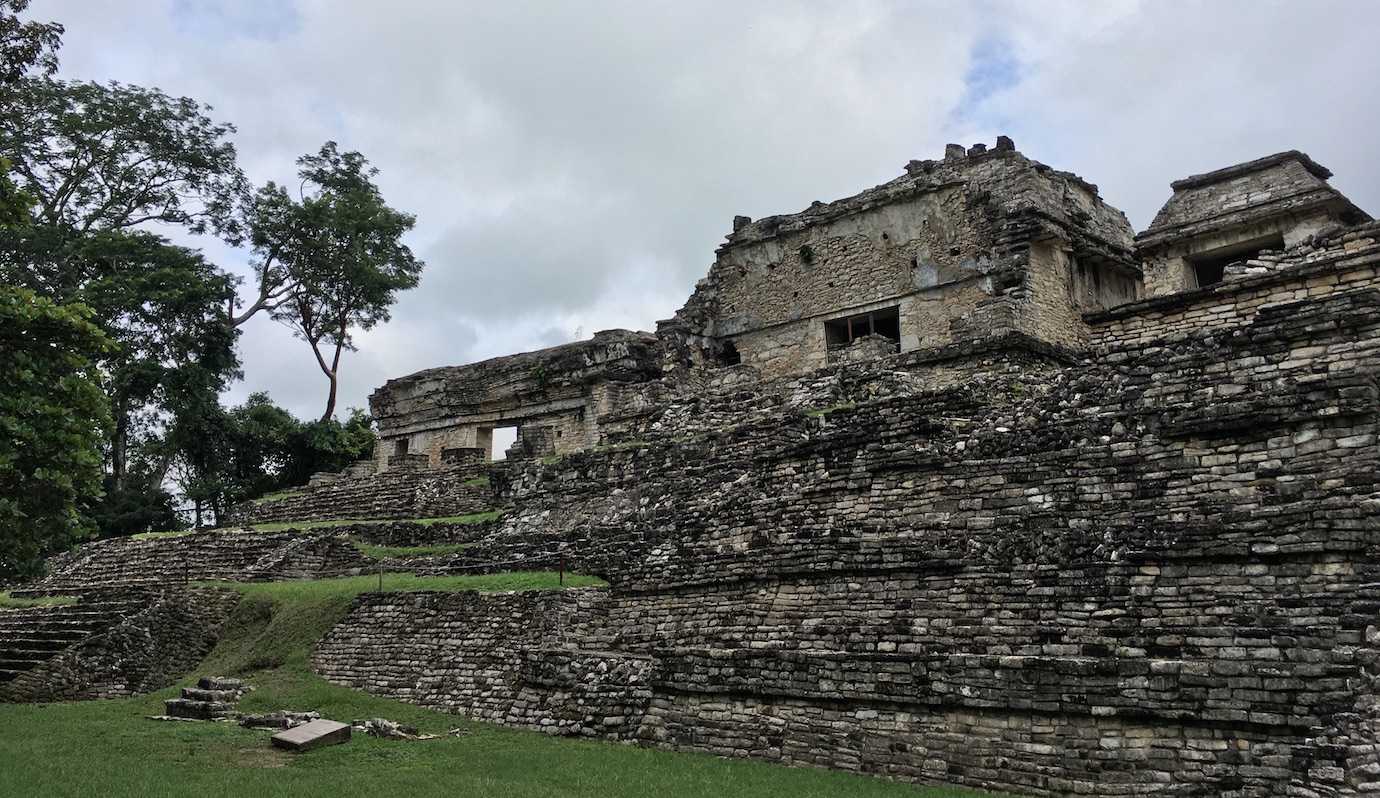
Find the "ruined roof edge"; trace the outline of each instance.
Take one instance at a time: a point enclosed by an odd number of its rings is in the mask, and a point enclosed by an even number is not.
[[[534,359],[554,356],[564,350],[569,350],[609,342],[613,339],[639,339],[644,340],[655,339],[655,333],[639,330],[631,330],[623,328],[615,328],[606,330],[596,331],[591,337],[549,347],[497,356],[472,362],[427,368],[405,375],[389,379],[373,393],[378,393],[390,386],[443,373],[469,369],[517,359]]]
[[[1171,188],[1176,191],[1207,185],[1271,167],[1290,160],[1295,160],[1302,164],[1311,174],[1325,181],[1332,177],[1333,173],[1299,150],[1290,150],[1276,153],[1250,161],[1233,165],[1208,172],[1193,175],[1171,182]]]

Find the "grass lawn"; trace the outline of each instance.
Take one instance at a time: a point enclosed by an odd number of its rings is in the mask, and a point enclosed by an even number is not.
[[[464,543],[409,546],[387,546],[370,544],[351,537],[351,542],[358,551],[372,559],[382,559],[400,557],[412,557],[435,556],[458,553],[473,545]]]
[[[38,606],[51,606],[72,605],[78,603],[75,596],[46,596],[34,598],[20,597],[13,597],[8,592],[0,591],[0,609],[11,608],[22,608]]]
[[[841,773],[638,748],[633,746],[559,738],[500,728],[334,686],[311,674],[306,663],[311,647],[346,611],[354,595],[377,584],[375,576],[315,581],[229,585],[245,594],[216,649],[186,684],[197,675],[239,675],[258,688],[240,703],[241,710],[312,709],[338,721],[378,717],[417,725],[424,732],[443,734],[454,727],[469,730],[467,736],[416,742],[382,741],[360,735],[347,744],[295,756],[271,748],[268,732],[243,729],[231,724],[154,722],[144,716],[162,713],[162,699],[176,695],[175,688],[140,698],[45,705],[0,706],[0,796],[247,796],[327,796],[486,797],[585,796],[592,798],[663,796],[822,798],[836,796],[932,798],[981,795],[972,791],[918,787]],[[385,576],[385,589],[498,590],[556,587],[554,573],[523,573],[460,577]],[[567,577],[567,584],[598,584],[592,577]]]

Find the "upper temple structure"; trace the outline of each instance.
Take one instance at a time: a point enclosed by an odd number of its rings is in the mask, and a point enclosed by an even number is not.
[[[911,161],[902,176],[848,198],[757,221],[739,215],[709,270],[684,306],[653,333],[602,331],[589,340],[468,365],[431,369],[390,381],[369,399],[383,443],[375,454],[380,470],[393,462],[432,466],[492,458],[494,428],[517,427],[513,456],[561,455],[618,440],[628,418],[680,388],[731,368],[764,379],[800,376],[820,367],[997,339],[1033,341],[1077,352],[1090,340],[1085,315],[1148,298],[1204,289],[1216,283],[1279,268],[1288,262],[1285,251],[1326,232],[1370,220],[1368,216],[1327,183],[1330,172],[1299,151],[1288,151],[1173,182],[1173,194],[1147,230],[1136,236],[1124,214],[1104,201],[1094,184],[1026,157],[1003,135],[993,147],[949,145],[942,160]]]

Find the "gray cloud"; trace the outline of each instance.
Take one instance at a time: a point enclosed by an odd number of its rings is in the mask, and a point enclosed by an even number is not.
[[[291,178],[293,158],[330,138],[363,152],[379,167],[385,196],[420,219],[410,243],[430,264],[420,287],[402,298],[391,323],[364,334],[343,367],[342,404],[358,406],[386,377],[555,343],[611,326],[646,328],[673,312],[705,270],[734,213],[765,216],[848,194],[895,176],[909,158],[938,156],[947,140],[974,142],[1010,132],[1028,155],[1088,177],[1141,226],[1168,195],[1168,180],[1284,148],[1302,147],[1338,172],[1337,185],[1368,209],[1380,207],[1378,167],[1362,148],[1380,110],[1367,78],[1380,64],[1372,43],[1380,7],[1230,3],[810,3],[444,3],[317,0],[248,6],[235,0],[171,0],[121,5],[49,0],[32,11],[68,24],[62,71],[70,77],[117,78],[203,99],[237,126],[243,165],[256,181]],[[325,385],[304,346],[267,320],[256,320],[243,337],[246,378],[230,398],[263,388],[304,416],[319,412]],[[206,246],[226,267],[243,270],[243,254]]]

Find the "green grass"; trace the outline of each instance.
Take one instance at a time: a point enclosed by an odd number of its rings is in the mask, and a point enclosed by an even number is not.
[[[184,530],[149,532],[136,533],[130,537],[135,540],[143,540],[173,538],[194,534],[197,530],[190,530]]]
[[[241,710],[312,709],[339,720],[379,717],[416,725],[424,732],[440,734],[458,726],[469,730],[468,736],[407,743],[358,736],[348,744],[293,756],[271,748],[267,733],[216,723],[157,723],[144,717],[162,712],[162,700],[176,694],[175,688],[140,698],[45,705],[19,705],[0,707],[0,794],[21,796],[217,796],[255,798],[314,795],[343,798],[403,795],[414,798],[479,796],[501,798],[627,798],[647,796],[824,798],[833,796],[935,798],[980,795],[953,789],[927,789],[847,774],[577,740],[500,728],[334,686],[310,673],[307,663],[312,645],[346,612],[355,593],[368,588],[370,578],[234,585],[245,596],[227,624],[221,642],[196,674],[240,675],[257,688],[240,703]],[[385,576],[386,589],[500,589],[553,586],[556,576],[548,573],[432,578]]]
[[[822,408],[808,410],[804,413],[808,417],[823,417],[836,412],[854,409],[857,403],[851,402],[845,402]]]
[[[487,475],[483,475],[466,480],[462,483],[464,486],[471,487],[482,487],[490,485],[490,477]]]
[[[355,548],[367,557],[374,559],[384,559],[388,558],[438,556],[457,553],[473,545],[465,543],[408,546],[388,546],[371,544],[352,538],[351,542]]]
[[[503,511],[492,511],[458,516],[406,519],[340,519],[309,521],[293,521],[249,524],[253,530],[260,532],[277,532],[291,529],[306,530],[348,525],[373,525],[391,523],[406,523],[427,526],[439,524],[454,524],[465,525],[483,523],[497,519]]]
[[[275,492],[267,494],[252,500],[252,504],[265,504],[280,501],[298,496],[303,494],[304,489],[300,488],[294,488]]]
[[[326,579],[247,583],[210,581],[194,583],[199,586],[233,589],[252,599],[265,599],[297,607],[305,603],[328,600],[335,601],[345,608],[358,593],[378,591],[380,578],[374,574]],[[471,575],[419,576],[408,573],[384,573],[383,590],[387,592],[406,591],[447,591],[478,590],[488,592],[498,591],[554,589],[559,588],[559,575],[551,571]],[[604,582],[595,577],[566,573],[565,587],[604,586]]]
[[[78,599],[73,596],[46,596],[34,598],[20,597],[14,597],[5,591],[0,591],[0,608],[23,608],[39,606],[66,606],[76,604]]]

